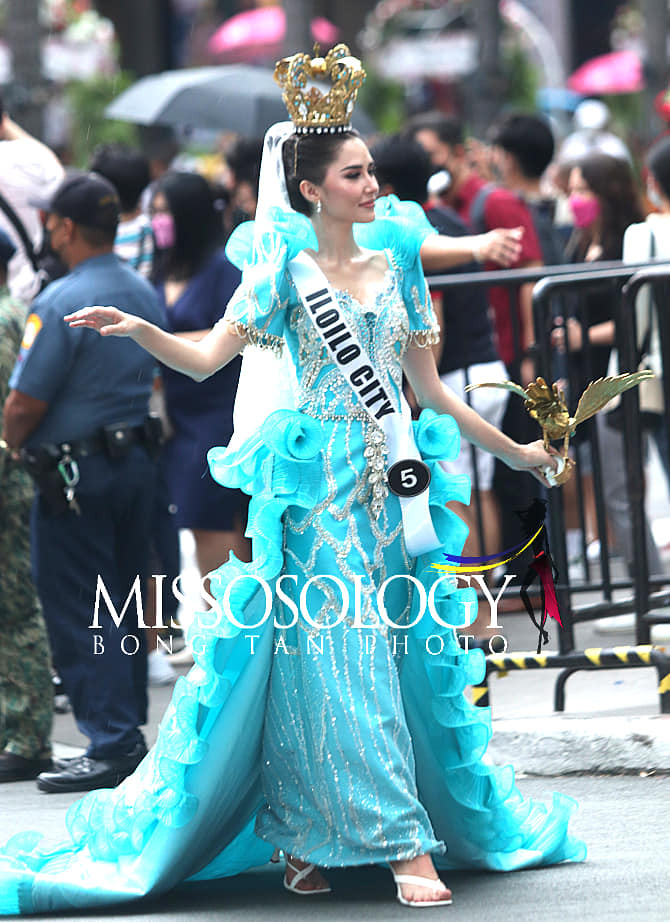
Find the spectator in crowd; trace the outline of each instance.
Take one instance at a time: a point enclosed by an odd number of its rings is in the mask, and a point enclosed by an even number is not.
[[[502,389],[484,388],[465,394],[466,384],[506,380],[506,369],[496,353],[486,291],[483,287],[461,286],[447,292],[445,296],[433,294],[432,300],[440,330],[440,341],[433,349],[441,381],[469,403],[487,421],[500,428],[509,394]],[[470,232],[464,221],[449,207],[437,204],[427,205],[427,189],[432,170],[430,159],[419,143],[411,139],[395,136],[383,140],[371,149],[381,195],[395,194],[403,201],[413,201],[425,207],[428,220],[442,234],[453,237],[467,236]],[[500,510],[492,488],[494,467],[493,456],[463,442],[458,459],[442,463],[448,473],[468,475],[476,492],[469,505],[454,503],[455,511],[467,524],[469,532],[463,551],[467,557],[495,553],[501,546]],[[488,616],[482,607],[476,620],[467,629],[467,634],[486,639]],[[478,263],[472,262],[450,272],[469,273],[481,269]],[[477,511],[480,516],[483,544],[480,540]]]
[[[566,256],[575,263],[622,259],[624,234],[629,225],[640,221],[642,213],[633,173],[628,161],[595,151],[586,155],[571,171],[569,183],[571,207],[575,223],[575,231]],[[554,330],[553,341],[561,349],[567,344],[570,356],[569,385],[573,403],[591,381],[607,375],[611,348],[615,338],[614,298],[612,290],[596,289],[581,296],[576,303],[573,316],[567,318],[566,327]],[[581,425],[577,435],[578,457],[587,496],[593,493],[591,465],[585,442],[596,428],[602,475],[602,486],[608,518],[618,547],[630,569],[634,560],[630,526],[630,510],[625,489],[624,448],[622,434],[606,423],[607,414],[600,414],[597,419]],[[663,572],[660,557],[647,524],[647,550],[651,574]],[[598,523],[601,539],[605,523]]]
[[[646,158],[647,180],[647,198],[657,210],[649,214],[644,222],[631,225],[625,232],[623,246],[623,260],[630,263],[644,262],[648,259],[660,259],[670,262],[670,137],[665,136],[652,146]],[[648,429],[654,440],[668,480],[670,485],[670,458],[663,392],[663,364],[656,311],[652,304],[650,287],[644,287],[641,292],[636,303],[638,343],[640,353],[646,364],[657,376],[653,381],[646,382],[639,392],[641,408],[647,412],[645,417]]]
[[[641,383],[638,389],[643,431],[653,437],[667,480],[670,486],[670,460],[668,448],[668,432],[665,415],[663,358],[659,333],[658,306],[651,286],[644,286],[637,295],[636,306],[637,345],[642,364],[655,373],[655,378]],[[625,262],[638,263],[651,259],[670,261],[670,138],[666,136],[655,142],[645,158],[647,198],[658,210],[648,215],[644,221],[630,225],[625,232],[623,242],[623,258]],[[596,620],[595,629],[603,633],[635,630],[635,615],[620,615]],[[626,497],[625,469],[622,465],[612,465],[609,475],[615,482],[606,486],[607,491],[618,497]],[[621,431],[623,427],[622,411],[619,399],[611,402],[606,419],[607,426]],[[661,642],[667,639],[668,625],[652,627],[652,641]],[[607,374],[618,374],[621,370],[617,352],[613,349]],[[663,632],[659,638],[657,632]]]
[[[117,625],[103,602],[105,590],[117,617],[133,590],[141,592],[146,572],[154,499],[155,465],[151,455],[155,445],[146,417],[155,364],[141,349],[72,329],[62,319],[71,311],[98,301],[125,304],[129,312],[160,324],[163,318],[153,288],[112,253],[119,217],[119,200],[111,183],[95,174],[73,172],[61,184],[51,198],[42,203],[53,248],[71,269],[67,276],[46,288],[34,302],[5,404],[4,438],[13,453],[21,451],[38,485],[31,523],[33,570],[49,633],[54,664],[61,678],[79,728],[91,740],[85,754],[38,776],[37,787],[46,792],[82,791],[114,786],[132,772],[147,751],[140,725],[146,722],[146,655],[143,633],[129,611]],[[97,598],[99,631],[93,631]]]
[[[44,231],[39,211],[30,201],[37,196],[49,196],[63,179],[63,167],[50,149],[21,129],[5,112],[0,96],[0,197],[0,228],[6,232],[16,247],[16,252],[10,263],[8,279],[11,294],[28,304],[40,289],[41,281],[27,248],[36,253],[41,250],[44,238]]]
[[[230,201],[226,213],[226,231],[229,235],[239,223],[249,220],[253,220],[255,216],[258,192],[258,186],[263,143],[262,139],[239,138],[233,145],[226,155],[226,160],[231,173]]]
[[[490,133],[492,157],[503,185],[524,202],[530,213],[542,252],[542,260],[545,265],[558,265],[563,263],[565,246],[572,230],[572,224],[559,227],[556,222],[556,199],[545,195],[542,182],[553,159],[555,146],[553,133],[547,120],[538,114],[510,113],[494,126]],[[565,379],[566,374],[564,354],[554,352],[550,374],[552,381]],[[571,483],[564,492],[568,500],[566,507],[570,511],[569,497],[573,497],[574,519],[577,520],[575,487]],[[552,311],[560,316],[565,312],[561,305],[561,301],[558,297],[552,300]],[[571,547],[579,541],[579,531],[569,529],[568,540]]]
[[[542,265],[542,252],[530,212],[524,203],[510,190],[488,184],[471,168],[464,142],[464,130],[461,121],[438,112],[430,112],[413,117],[408,126],[408,132],[427,152],[435,170],[446,169],[452,178],[447,200],[474,233],[482,233],[498,227],[523,229],[520,254],[511,268],[530,268]],[[517,296],[501,286],[490,287],[489,296],[493,311],[498,355],[507,366],[507,378],[527,384],[535,377],[534,361],[528,352],[534,345],[532,306],[532,284],[520,286]],[[538,484],[525,475],[510,477],[502,464],[495,464],[494,486],[501,509],[504,547],[515,546],[523,537],[516,510],[528,507],[539,492]],[[526,441],[536,435],[520,401],[508,401],[502,427],[504,432],[516,440]],[[491,263],[486,268],[495,268]]]
[[[206,381],[199,383],[165,366],[163,372],[167,410],[174,434],[164,448],[169,492],[177,508],[176,519],[178,527],[192,530],[195,541],[197,562],[203,577],[226,559],[231,550],[242,559],[248,559],[249,547],[245,538],[246,502],[242,493],[222,488],[212,478],[206,463],[206,454],[211,447],[228,444],[232,434],[232,411],[241,361],[237,359]],[[220,214],[215,207],[213,192],[205,179],[198,174],[169,171],[156,182],[151,207],[157,249],[154,279],[168,330],[186,338],[199,340],[218,322],[239,282],[240,274],[226,258],[222,248],[223,232]]]
[[[116,189],[119,196],[121,212],[114,248],[117,255],[147,279],[152,276],[154,255],[154,238],[150,220],[142,209],[142,194],[150,183],[149,161],[143,153],[125,145],[107,144],[98,147],[89,168],[107,178]],[[177,602],[170,588],[180,569],[179,537],[161,456],[156,482],[156,500],[155,521],[150,561],[152,574],[160,574],[165,577],[162,584],[162,610],[164,623],[168,625],[177,614]],[[147,630],[149,685],[167,684],[177,677],[159,641],[159,633],[154,627]],[[162,378],[156,368],[150,405],[150,410],[161,418],[167,435],[168,431]],[[148,594],[150,619],[155,610],[155,583],[150,581]]]
[[[141,208],[142,193],[150,185],[150,173],[148,158],[139,151],[123,144],[106,144],[99,147],[95,152],[89,168],[108,179],[116,189],[119,196],[121,212],[115,243],[115,252],[133,268],[146,278],[151,276],[153,266],[154,242],[150,221]]]
[[[480,389],[466,395],[464,386],[473,383],[507,380],[506,370],[496,353],[486,291],[483,287],[463,286],[448,291],[445,296],[433,294],[433,304],[441,331],[440,342],[433,348],[441,380],[475,408],[478,413],[499,429],[508,399],[508,393],[501,389]],[[371,148],[381,195],[395,194],[402,200],[414,201],[425,208],[428,220],[442,234],[453,237],[469,235],[468,227],[452,208],[440,205],[427,206],[427,186],[432,170],[429,157],[418,142],[398,135],[384,140]],[[458,504],[458,515],[467,522],[470,532],[463,552],[468,556],[493,553],[501,547],[500,513],[492,486],[494,465],[492,456],[463,443],[458,460],[443,464],[450,473],[467,474],[473,482],[482,519],[484,547],[480,544],[474,505],[466,506]],[[450,272],[468,273],[480,270],[479,264],[472,262]],[[476,460],[477,480],[473,480],[473,453]]]
[[[542,260],[545,265],[557,265],[563,261],[563,244],[557,232],[555,222],[555,199],[546,196],[542,187],[542,178],[553,159],[555,145],[552,131],[547,119],[534,114],[512,113],[504,117],[493,129],[490,135],[494,162],[497,167],[502,185],[524,202],[530,212],[542,252]]]
[[[31,573],[30,546],[30,509],[33,497],[33,486],[29,476],[9,454],[5,446],[0,446],[0,559],[2,567],[0,578],[0,727],[0,783],[31,779],[51,767],[50,735],[53,709],[50,656],[46,630]],[[7,286],[8,265],[16,250],[6,233],[0,230],[0,428],[2,424],[2,410],[8,391],[9,378],[19,351],[27,316],[27,306],[10,295]]]
[[[435,169],[445,169],[451,174],[451,183],[448,193],[449,203],[474,232],[482,233],[497,227],[523,227],[521,254],[514,268],[538,266],[542,264],[542,254],[532,218],[526,206],[510,190],[491,186],[471,169],[465,145],[464,128],[458,120],[440,113],[428,113],[413,117],[408,126],[409,134],[421,144],[428,154]],[[534,342],[532,323],[531,286],[523,286],[517,304],[512,305],[506,289],[495,288],[491,293],[495,319],[499,355],[508,366],[520,357]],[[514,325],[511,315],[513,309],[519,321],[519,343],[514,342]],[[527,363],[525,376],[530,380],[532,365]]]
[[[139,127],[140,142],[142,150],[149,162],[151,182],[156,180],[172,167],[173,163],[180,154],[181,146],[174,128],[167,125],[148,125]]]

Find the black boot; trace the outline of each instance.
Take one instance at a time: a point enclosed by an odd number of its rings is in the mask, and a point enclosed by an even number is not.
[[[51,758],[26,758],[4,750],[0,755],[0,783],[29,780],[36,778],[40,773],[49,771],[53,768]]]

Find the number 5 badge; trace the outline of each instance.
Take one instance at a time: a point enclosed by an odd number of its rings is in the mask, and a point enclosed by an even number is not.
[[[402,497],[414,497],[424,492],[429,486],[431,475],[428,466],[419,459],[405,459],[395,463],[388,469],[387,476],[389,489],[396,495]]]

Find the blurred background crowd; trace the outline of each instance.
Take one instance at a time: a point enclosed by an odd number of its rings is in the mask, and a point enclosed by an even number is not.
[[[517,268],[670,256],[670,102],[668,47],[670,14],[666,0],[576,2],[567,0],[285,0],[283,4],[244,0],[0,0],[0,82],[4,94],[0,138],[0,191],[18,222],[2,206],[0,260],[13,327],[23,326],[39,288],[74,268],[50,249],[46,214],[34,198],[54,194],[69,166],[95,172],[111,183],[119,197],[120,220],[114,243],[115,254],[151,284],[167,329],[199,339],[221,318],[240,275],[224,256],[224,244],[235,226],[254,217],[264,130],[286,116],[271,70],[278,57],[319,43],[322,54],[341,40],[362,58],[368,75],[354,121],[374,152],[381,192],[417,202],[440,233],[459,235],[521,226],[525,229]],[[206,451],[229,441],[239,362],[200,385],[165,368],[155,376],[151,407],[161,416],[166,440],[156,473],[157,492],[150,573],[166,573],[166,588],[182,568],[178,532],[190,532],[194,567],[202,578],[232,552],[248,560],[244,497],[215,485],[206,468]],[[525,385],[532,379],[535,340],[529,303],[533,286],[523,285],[514,299],[501,289],[457,291],[434,302],[445,336],[436,350],[441,377],[463,396],[465,380],[519,379]],[[585,314],[582,306],[558,322],[552,346],[573,355],[574,395],[591,379],[612,371],[615,336],[612,299],[593,296]],[[511,483],[487,461],[478,458],[476,486],[485,529],[479,535],[473,511],[459,510],[473,528],[468,553],[485,553],[514,544],[509,511],[525,503],[517,474]],[[602,424],[599,433],[606,472],[609,543],[631,565],[621,430]],[[569,552],[573,556],[602,537],[594,510],[589,455],[580,445],[580,502],[565,489]],[[476,408],[515,438],[531,439],[522,410],[502,392]],[[148,676],[157,684],[174,680],[173,668],[154,636]],[[665,421],[662,403],[650,428],[668,473]],[[664,566],[649,531],[649,572],[660,575]],[[46,741],[15,754],[39,762],[47,758]],[[626,254],[625,237],[630,226],[652,228],[650,235],[638,235]],[[20,339],[5,356],[3,398]],[[169,588],[164,597],[164,618],[176,612]],[[458,469],[472,474],[472,459],[463,458]],[[28,327],[23,347],[38,333]]]
[[[668,10],[666,0],[600,0],[595,4],[571,0],[323,0],[287,0],[277,4],[268,0],[137,0],[133,5],[104,0],[1,0],[0,5],[0,79],[9,109],[26,130],[46,141],[64,161],[84,165],[97,143],[109,140],[138,141],[143,129],[113,122],[103,116],[105,105],[138,77],[183,68],[240,64],[269,67],[283,54],[319,42],[323,50],[343,40],[364,60],[368,76],[360,101],[378,129],[393,133],[412,114],[434,108],[464,117],[472,134],[479,136],[503,108],[538,109],[549,116],[560,140],[570,131],[575,108],[583,97],[598,96],[607,100],[613,130],[627,141],[635,158],[661,129],[670,111],[666,103]],[[210,126],[182,120],[174,128],[190,149],[214,153],[227,141],[200,134]],[[139,126],[164,122],[154,114],[137,112],[132,120]],[[223,126],[234,133],[236,124]]]

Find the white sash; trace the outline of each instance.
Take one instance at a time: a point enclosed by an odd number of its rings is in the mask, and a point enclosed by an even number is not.
[[[386,392],[369,357],[345,318],[327,278],[312,258],[303,251],[290,261],[288,265],[305,310],[320,338],[328,349],[332,359],[357,397],[361,406],[384,433],[388,450],[389,468],[405,460],[422,460],[414,441],[410,408],[400,391],[400,410],[395,408],[391,395]],[[428,501],[428,489],[415,496],[399,496],[407,551],[413,557],[441,547],[431,519]],[[414,475],[408,472],[408,481]]]

